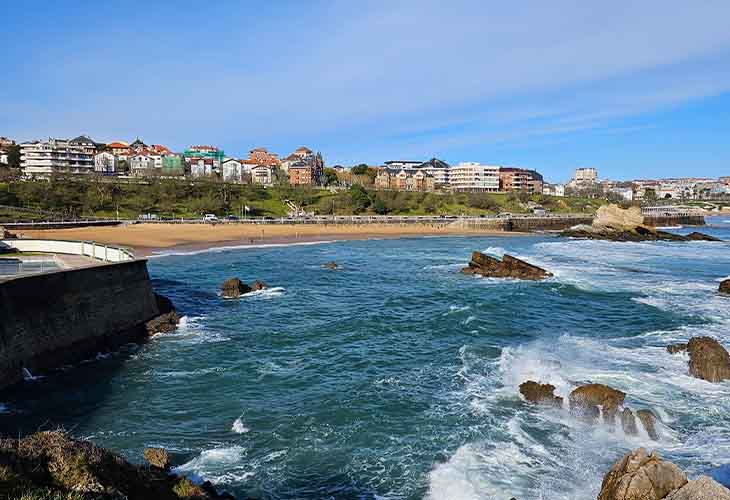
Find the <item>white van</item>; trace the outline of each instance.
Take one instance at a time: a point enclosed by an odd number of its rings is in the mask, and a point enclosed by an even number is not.
[[[211,222],[216,222],[219,220],[216,215],[212,214],[205,214],[203,218],[204,221]]]

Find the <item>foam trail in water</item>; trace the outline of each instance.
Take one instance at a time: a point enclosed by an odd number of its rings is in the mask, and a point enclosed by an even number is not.
[[[239,416],[234,422],[232,426],[232,431],[238,434],[242,434],[247,433],[251,430],[245,426],[241,416]]]

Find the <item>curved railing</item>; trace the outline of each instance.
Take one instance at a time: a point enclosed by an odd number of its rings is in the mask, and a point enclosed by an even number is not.
[[[20,238],[14,239],[0,240],[0,246],[2,246],[14,248],[21,252],[32,252],[58,254],[80,255],[89,257],[106,262],[121,262],[135,260],[134,254],[128,249],[122,247],[100,244],[94,242],[82,241],[60,240],[28,239]]]

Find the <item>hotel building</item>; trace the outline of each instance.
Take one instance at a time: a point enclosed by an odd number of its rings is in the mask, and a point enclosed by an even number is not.
[[[95,167],[94,158],[96,151],[96,144],[89,138],[84,135],[71,140],[49,138],[45,141],[38,141],[21,144],[21,167],[24,175],[28,177],[49,177],[55,173],[84,174],[93,172]]]

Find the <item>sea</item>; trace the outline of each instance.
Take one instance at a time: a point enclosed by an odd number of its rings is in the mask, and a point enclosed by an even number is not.
[[[434,237],[356,241],[159,254],[150,259],[149,268],[156,290],[172,299],[183,317],[178,330],[30,380],[0,396],[0,430],[16,436],[59,427],[140,463],[145,446],[168,448],[179,473],[208,481],[240,498],[283,499],[587,500],[596,498],[604,474],[616,460],[632,449],[645,447],[676,463],[692,478],[730,463],[730,382],[714,384],[688,376],[686,354],[668,354],[666,346],[700,335],[713,336],[730,348],[730,299],[717,294],[719,282],[730,275],[730,242],[623,243],[564,239],[548,234],[508,237]],[[535,407],[522,400],[517,387],[527,379],[551,383],[563,397],[581,383],[603,383],[626,392],[626,407],[651,410],[658,418],[659,440],[653,441],[643,432],[633,437],[605,424],[592,426],[572,417],[567,409]],[[542,282],[482,278],[460,274],[474,249],[497,256],[508,253],[550,270],[555,276]],[[220,298],[220,283],[234,275],[245,281],[264,280],[270,288],[232,300]],[[730,241],[730,217],[711,217],[703,231]],[[330,260],[340,264],[336,271],[321,267]],[[669,228],[683,234],[697,228]]]

